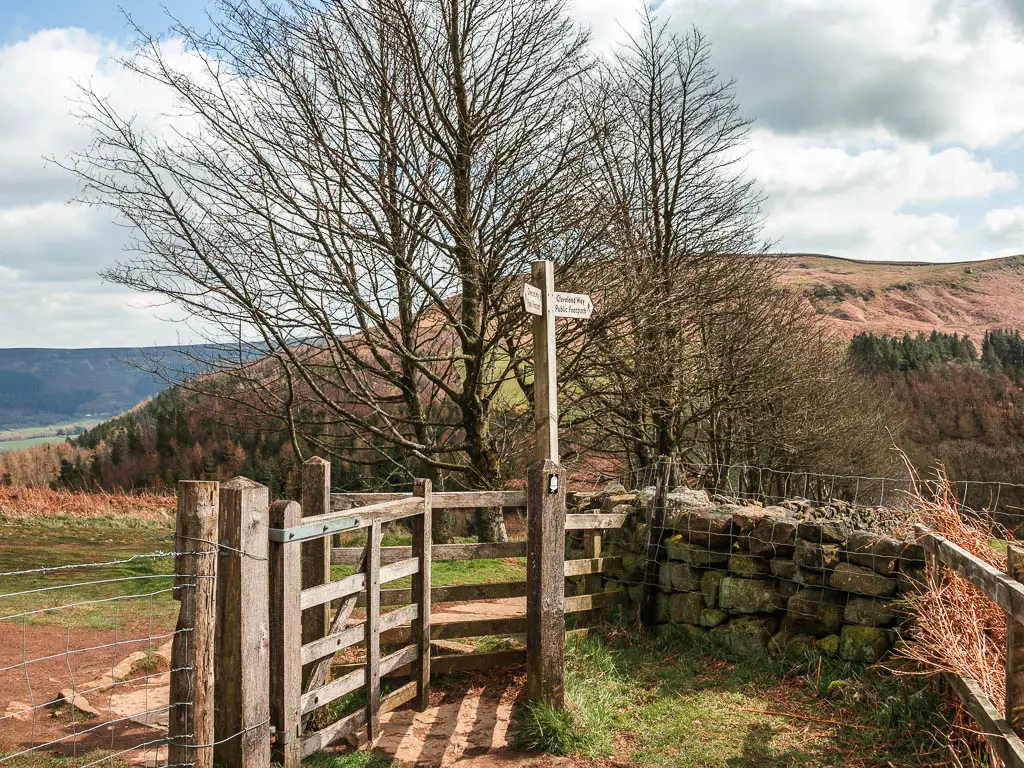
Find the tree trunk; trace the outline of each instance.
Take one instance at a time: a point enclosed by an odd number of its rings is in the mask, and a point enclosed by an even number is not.
[[[504,542],[508,540],[502,508],[498,507],[491,508],[477,508],[474,513],[474,518],[477,537],[480,542]],[[481,490],[487,490],[496,489],[500,480],[500,470],[497,452],[488,446],[480,450],[474,450],[471,455],[471,463],[474,470],[473,474],[482,485]]]

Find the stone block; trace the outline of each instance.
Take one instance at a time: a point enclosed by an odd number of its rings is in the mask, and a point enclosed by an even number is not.
[[[672,590],[679,591],[697,591],[701,589],[701,581],[702,571],[686,563],[673,563],[670,572],[670,585]]]
[[[798,584],[792,581],[777,579],[774,583],[776,591],[785,599],[787,600],[799,591],[800,587]]]
[[[877,627],[848,624],[843,627],[840,637],[840,644],[839,655],[846,661],[866,663],[874,663],[883,657],[893,645],[894,633],[890,630]]]
[[[844,615],[844,623],[871,626],[888,626],[894,622],[897,614],[891,602],[875,598],[855,597],[851,596],[847,602]]]
[[[887,576],[894,575],[898,569],[899,558],[903,545],[894,538],[865,531],[854,531],[847,541],[846,548],[843,555],[849,562],[862,567],[870,568],[880,575]]]
[[[823,544],[802,539],[797,539],[792,559],[799,565],[810,570],[832,570],[839,562],[839,544]]]
[[[762,519],[748,534],[748,548],[751,554],[768,559],[775,558],[788,558],[792,556],[796,539],[797,524],[793,521],[773,516]]]
[[[914,540],[910,539],[903,542],[903,546],[899,558],[899,568],[904,571],[920,569],[925,566],[925,553],[923,547]]]
[[[896,593],[897,583],[895,578],[879,575],[870,569],[844,562],[837,565],[830,579],[830,583],[833,588],[864,595],[879,596],[890,596]]]
[[[746,506],[742,507],[734,506],[731,511],[733,524],[739,533],[748,534],[761,522],[766,518],[786,518],[786,511],[780,507],[768,507]],[[724,511],[726,507],[722,506],[718,511]]]
[[[727,577],[727,572],[711,570],[704,572],[701,578],[701,590],[703,594],[706,605],[711,608],[717,608],[721,581]]]
[[[700,613],[698,623],[700,627],[712,628],[718,626],[728,619],[728,615],[724,610],[708,607],[703,609]]]
[[[790,581],[795,581],[798,569],[797,563],[789,559],[777,558],[773,558],[770,562],[770,568],[772,575],[781,580]]]
[[[851,529],[849,525],[841,521],[825,520],[809,521],[799,523],[797,533],[798,538],[817,543],[830,543],[837,544],[845,542],[851,534]]]
[[[660,588],[666,591],[672,591],[672,572],[677,564],[670,562],[662,562],[658,568],[658,583]]]
[[[795,633],[783,628],[773,636],[769,648],[773,654],[791,657],[802,657],[813,651],[815,646],[815,638],[811,635]]]
[[[804,588],[788,599],[786,609],[786,626],[791,632],[821,636],[838,633],[843,622],[845,597],[829,590],[814,588]]]
[[[730,557],[728,564],[729,571],[733,574],[741,577],[750,578],[768,575],[770,572],[769,562],[761,558],[755,557],[749,554],[734,552]]]
[[[731,652],[741,656],[760,657],[768,654],[769,644],[777,626],[777,621],[772,617],[745,617],[730,620],[728,624],[722,625],[712,630],[712,636],[717,636]]]
[[[732,518],[731,514],[722,514],[715,510],[693,510],[686,513],[682,532],[685,538],[694,546],[721,552],[729,552],[733,544]]]
[[[838,634],[833,634],[820,639],[816,643],[816,648],[823,653],[832,655],[836,655],[840,652],[841,639]]]
[[[785,606],[785,602],[775,589],[771,581],[733,577],[727,577],[721,581],[719,597],[719,607],[731,613],[741,614],[756,613],[768,613],[783,610]]]
[[[669,605],[670,595],[664,592],[658,592],[655,597],[655,611],[656,623],[661,624],[668,623],[670,619]]]
[[[897,585],[899,593],[911,593],[920,590],[924,584],[925,576],[925,570],[922,566],[921,568],[901,569],[897,576]]]
[[[701,612],[705,608],[703,596],[700,592],[686,592],[684,593],[673,593],[669,599],[669,612],[670,620],[675,623],[699,624]]]
[[[719,552],[687,543],[679,533],[666,540],[665,545],[667,555],[671,560],[682,561],[692,566],[706,568],[713,565],[727,563],[729,558],[729,552]]]

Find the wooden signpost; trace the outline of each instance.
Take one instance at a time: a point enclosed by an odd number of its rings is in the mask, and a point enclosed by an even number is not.
[[[553,262],[539,261],[532,264],[532,281],[523,287],[522,298],[525,311],[533,316],[534,386],[537,463],[528,472],[527,495],[528,517],[527,568],[527,698],[545,702],[559,708],[564,707],[564,591],[565,471],[559,466],[555,318],[588,319],[594,310],[589,295],[555,292]]]

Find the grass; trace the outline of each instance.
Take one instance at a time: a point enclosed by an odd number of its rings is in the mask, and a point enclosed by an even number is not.
[[[16,616],[12,620],[32,625],[66,625],[86,629],[105,629],[151,620],[158,626],[172,625],[179,605],[171,597],[173,561],[170,557],[143,557],[123,564],[0,576],[0,618]],[[65,515],[50,518],[12,519],[0,517],[0,573],[88,563],[126,560],[134,556],[173,550],[172,527],[167,521],[150,521],[127,518],[76,518]],[[106,601],[64,608],[59,607],[89,601]],[[43,613],[30,612],[54,608]]]
[[[0,453],[11,452],[20,450],[41,444],[63,443],[69,436],[41,436],[39,437],[0,441]]]
[[[651,639],[622,636],[581,638],[566,645],[568,711],[559,713],[544,706],[521,706],[511,732],[517,747],[596,758],[612,756],[638,765],[689,768],[700,766],[750,767],[867,765],[910,766],[928,762],[929,753],[942,747],[937,734],[944,733],[941,698],[925,684],[817,655],[797,662],[768,659],[741,661],[727,658],[716,647],[670,631]]]
[[[468,584],[498,583],[524,580],[526,572],[525,558],[499,558],[459,561],[434,561],[431,565],[431,583],[434,587]],[[382,546],[409,546],[411,542],[411,534],[400,530],[386,532],[382,537]],[[332,578],[339,579],[349,575],[353,572],[352,566],[336,565],[332,567]],[[387,589],[410,588],[413,581],[410,576],[386,583]],[[357,534],[345,536],[342,540],[342,547],[350,547],[364,545],[364,539]],[[461,537],[457,537],[456,543],[475,543],[476,539]]]

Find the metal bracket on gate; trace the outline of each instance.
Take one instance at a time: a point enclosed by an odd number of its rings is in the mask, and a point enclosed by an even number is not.
[[[275,528],[268,528],[268,537],[270,541],[281,543],[287,543],[318,538],[334,533],[360,527],[360,518],[352,516],[339,518],[320,523],[301,525],[283,529]]]

